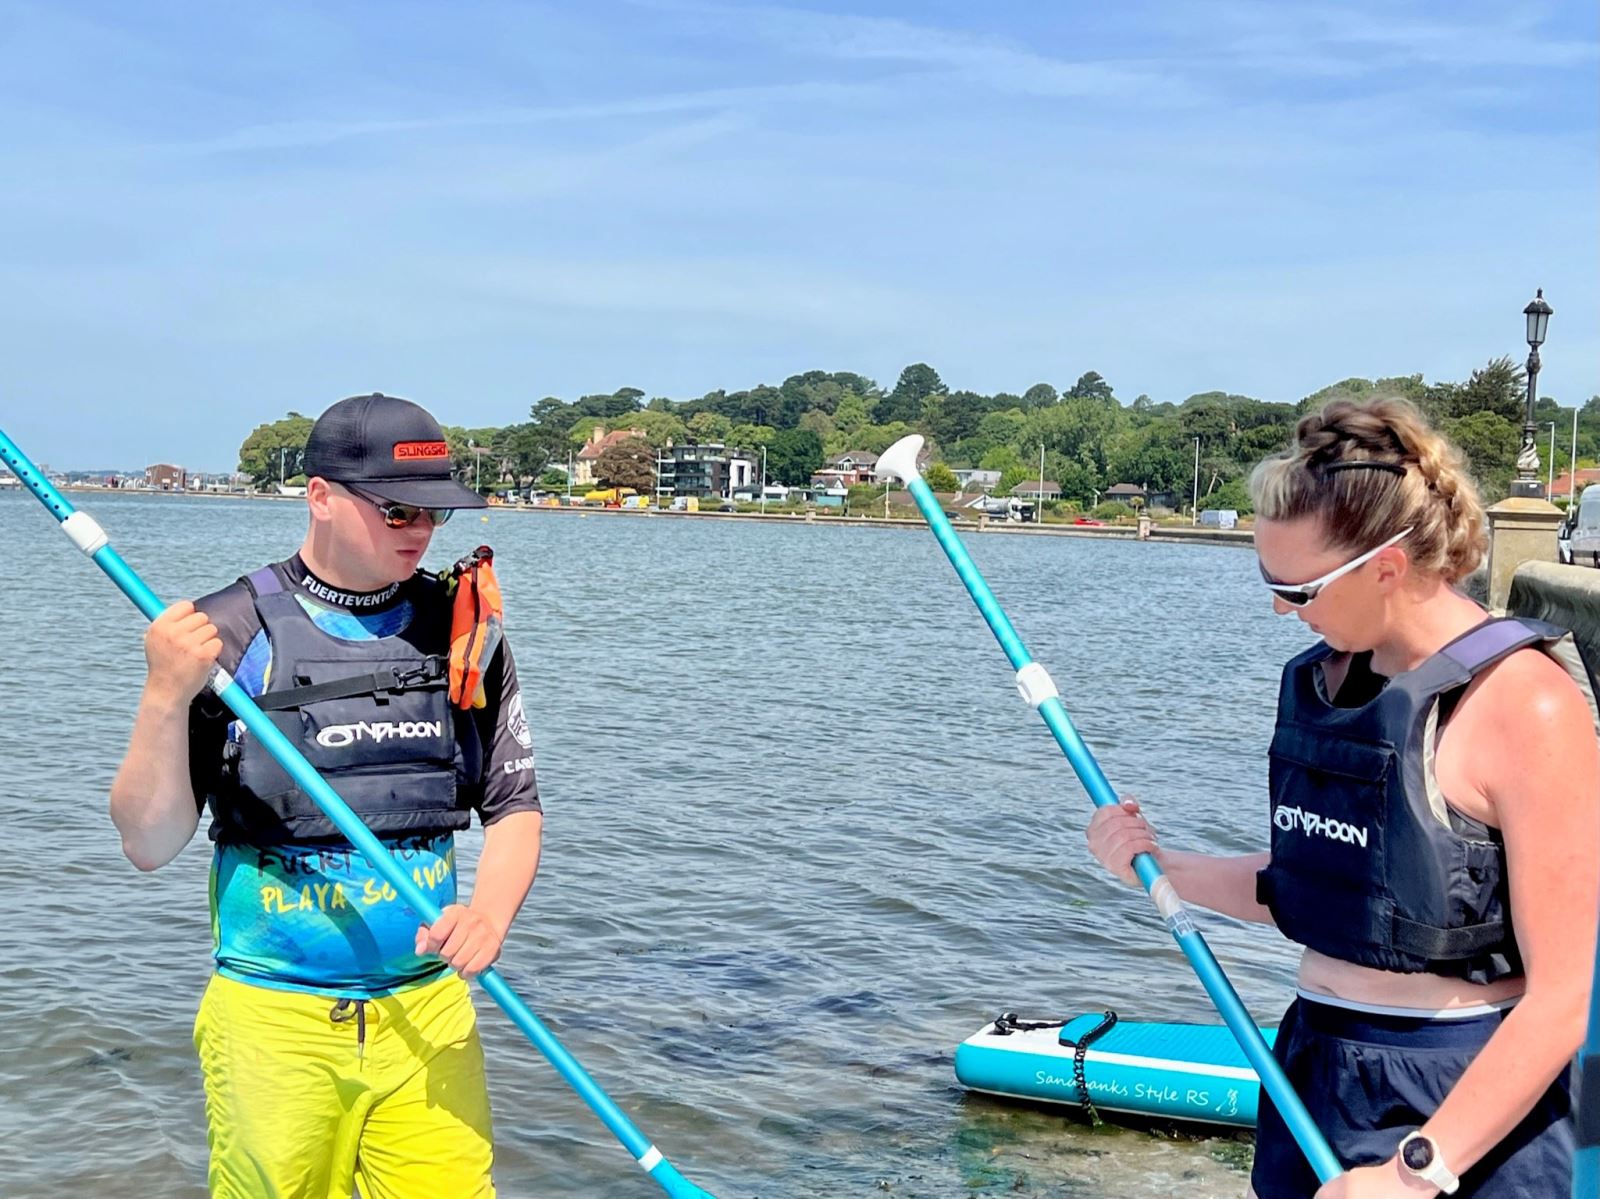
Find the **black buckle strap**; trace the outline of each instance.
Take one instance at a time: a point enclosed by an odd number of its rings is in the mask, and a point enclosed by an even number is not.
[[[400,693],[405,691],[437,689],[448,684],[448,660],[438,656],[428,656],[420,666],[408,669],[393,667],[370,674],[329,681],[325,683],[268,691],[256,699],[257,706],[265,711],[293,709],[317,702],[351,697]]]
[[[1393,919],[1393,942],[1396,948],[1433,961],[1450,961],[1468,959],[1503,943],[1507,936],[1503,920],[1446,929],[1416,922],[1397,916]]]

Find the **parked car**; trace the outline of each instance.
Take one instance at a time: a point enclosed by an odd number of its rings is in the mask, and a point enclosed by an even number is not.
[[[1085,516],[1077,516],[1073,522],[1074,525],[1097,526],[1102,526],[1106,523],[1102,520]]]

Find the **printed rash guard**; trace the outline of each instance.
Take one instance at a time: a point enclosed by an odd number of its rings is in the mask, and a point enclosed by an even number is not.
[[[437,957],[420,957],[413,951],[420,918],[347,842],[257,845],[222,836],[214,823],[210,895],[215,960],[222,976],[254,985],[352,998],[370,998],[430,982],[447,969]],[[486,677],[487,704],[470,712],[484,749],[482,778],[463,787],[463,799],[486,826],[515,811],[541,811],[530,734],[509,648],[503,644]],[[346,641],[391,637],[407,628],[415,613],[413,583],[396,584],[379,592],[354,593],[335,588],[312,575],[298,555],[280,565],[298,601],[319,630]],[[272,673],[271,647],[249,590],[241,580],[196,603],[217,627],[224,646],[220,663],[253,698],[261,695]],[[190,772],[195,795],[202,804],[220,791],[225,747],[243,736],[242,726],[206,692],[190,708]],[[443,830],[384,839],[415,882],[441,907],[457,901],[454,836]]]

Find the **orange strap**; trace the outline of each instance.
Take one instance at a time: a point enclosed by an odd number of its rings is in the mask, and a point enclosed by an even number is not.
[[[459,709],[482,708],[485,704],[484,677],[503,637],[503,610],[500,589],[492,566],[493,550],[481,545],[444,574],[447,587],[453,591],[453,599],[449,673],[449,698]]]

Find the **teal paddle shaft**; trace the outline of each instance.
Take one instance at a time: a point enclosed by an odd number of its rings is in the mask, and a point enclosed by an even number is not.
[[[1586,1040],[1579,1053],[1576,1089],[1577,1146],[1574,1165],[1573,1199],[1591,1199],[1600,1194],[1600,941],[1597,941],[1595,975],[1591,993],[1591,1002]]]
[[[902,480],[1017,674],[1018,692],[1040,714],[1096,807],[1115,806],[1119,799],[1067,713],[1049,673],[1033,659],[915,465],[924,439],[914,434],[895,443],[878,461],[878,473]],[[1294,1090],[1171,884],[1151,854],[1140,854],[1133,860],[1136,873],[1165,919],[1167,925],[1320,1180],[1325,1183],[1344,1171]]]
[[[442,911],[298,750],[227,673],[218,668],[208,685],[254,736],[427,925],[435,923]],[[479,983],[663,1190],[675,1199],[715,1199],[711,1194],[685,1178],[644,1135],[529,1008],[493,967],[478,975]],[[4,432],[0,429],[0,459],[60,523],[71,540],[101,568],[146,617],[152,620],[165,610],[165,606],[109,543],[106,534],[92,517],[75,509]]]

